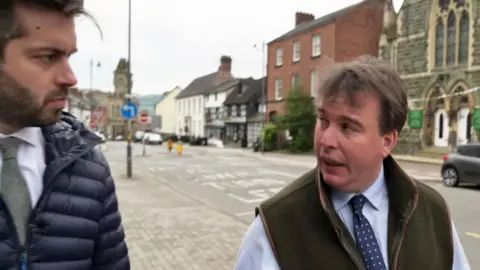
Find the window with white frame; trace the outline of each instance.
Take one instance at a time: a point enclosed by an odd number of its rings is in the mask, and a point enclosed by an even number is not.
[[[281,79],[276,79],[275,82],[275,99],[278,100],[282,99],[283,97],[283,80]]]
[[[314,70],[311,70],[310,77],[310,85],[311,95],[312,97],[316,96],[317,78],[317,72],[314,68]]]
[[[300,78],[298,73],[293,73],[295,74],[292,74],[291,84],[291,88],[294,89],[300,86]]]
[[[300,41],[298,40],[293,43],[293,47],[292,60],[294,62],[296,62],[300,61]]]
[[[276,66],[282,66],[283,64],[283,48],[277,48],[276,51]]]
[[[321,36],[319,35],[313,35],[312,38],[312,57],[320,56],[321,54]]]

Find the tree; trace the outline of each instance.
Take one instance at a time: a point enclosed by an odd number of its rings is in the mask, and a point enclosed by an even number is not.
[[[281,118],[281,128],[289,131],[290,135],[292,138],[291,151],[296,152],[304,152],[312,149],[314,145],[314,140],[313,138],[316,121],[315,108],[312,97],[301,87],[294,87],[287,95],[285,103],[285,113]]]

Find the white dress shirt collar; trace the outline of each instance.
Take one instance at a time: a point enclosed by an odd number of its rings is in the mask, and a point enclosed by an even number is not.
[[[385,182],[384,171],[383,164],[380,171],[380,172],[377,178],[371,186],[367,190],[362,193],[368,200],[375,210],[378,210],[383,198],[387,194],[387,190]],[[340,211],[338,210],[342,208],[349,203],[350,199],[357,194],[351,193],[346,193],[342,191],[336,189],[332,189],[331,198],[335,211]]]
[[[10,137],[14,137],[18,138],[32,146],[40,146],[44,144],[42,132],[40,128],[38,127],[27,127],[21,129],[16,132],[6,135],[0,133],[0,139],[3,138]]]

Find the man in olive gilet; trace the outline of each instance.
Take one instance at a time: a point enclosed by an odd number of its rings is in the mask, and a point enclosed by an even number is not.
[[[398,74],[391,68],[372,57],[362,57],[354,61],[336,66],[321,82],[317,94],[318,119],[315,131],[315,144],[318,166],[289,185],[277,194],[260,205],[256,210],[256,218],[246,233],[238,258],[236,270],[354,270],[358,269],[379,270],[393,269],[402,270],[464,270],[470,268],[445,202],[441,195],[426,185],[412,179],[404,172],[390,155],[407,118],[408,106],[406,91]]]

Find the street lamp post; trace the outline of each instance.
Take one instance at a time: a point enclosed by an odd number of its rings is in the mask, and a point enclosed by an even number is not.
[[[262,97],[264,104],[265,108],[264,119],[264,124],[263,126],[265,131],[265,129],[267,121],[267,103],[266,84],[265,79],[266,81],[266,64],[265,49],[266,45],[264,41],[262,44]],[[266,153],[265,152],[265,139],[264,137],[264,141],[262,144],[262,154]]]
[[[261,87],[262,95],[262,99],[264,103],[265,109],[265,113],[263,127],[262,132],[264,133],[266,124],[267,122],[267,104],[266,83],[266,64],[265,49],[268,45],[264,42],[262,42],[262,76]],[[265,134],[262,134],[264,138],[262,143],[261,144],[261,151],[263,155],[265,152]]]
[[[93,97],[93,89],[94,65],[95,60],[92,58],[90,60],[89,72],[90,70],[90,78],[89,76],[90,82],[90,87],[89,89],[90,97]],[[99,130],[98,126],[100,122],[100,120],[97,116],[95,119],[95,128],[97,131]],[[98,68],[101,66],[100,62],[97,62],[96,67]],[[103,114],[102,117],[100,118],[103,118]],[[97,111],[96,109],[95,112]]]
[[[132,11],[131,0],[128,0],[128,48],[127,71],[127,103],[131,102],[132,87],[131,68],[131,15]],[[127,178],[132,178],[132,147],[131,143],[132,137],[132,120],[127,120],[127,135],[128,133],[127,140]]]

